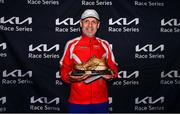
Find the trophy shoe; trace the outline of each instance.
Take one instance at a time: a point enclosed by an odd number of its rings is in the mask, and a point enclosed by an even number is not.
[[[81,76],[85,74],[87,74],[91,76],[96,76],[95,78],[105,75],[112,75],[112,73],[110,69],[108,69],[108,66],[105,59],[103,58],[99,59],[94,56],[93,55],[90,59],[85,62],[80,64],[76,64],[74,65],[74,69],[71,75],[76,76]]]

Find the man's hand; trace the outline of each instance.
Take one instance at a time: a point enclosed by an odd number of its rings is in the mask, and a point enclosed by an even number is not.
[[[109,81],[113,79],[113,76],[111,75],[103,75],[105,76],[101,76],[106,80],[110,80]]]
[[[114,73],[111,69],[111,74],[113,75],[107,75],[101,76],[106,80],[111,81],[113,78]]]
[[[72,76],[72,75],[70,75],[70,77],[69,78],[71,82],[80,82],[88,78],[91,75],[85,74],[81,76]],[[71,73],[70,73],[71,74]]]

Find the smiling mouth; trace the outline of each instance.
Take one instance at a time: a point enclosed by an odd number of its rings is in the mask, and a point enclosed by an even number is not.
[[[86,28],[86,30],[92,32],[90,31],[94,31],[94,29],[92,28]]]
[[[93,28],[82,28],[82,30],[86,35],[90,36],[94,36],[95,29]]]

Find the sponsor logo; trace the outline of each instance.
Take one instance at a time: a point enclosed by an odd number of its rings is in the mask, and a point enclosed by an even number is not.
[[[148,7],[163,7],[165,4],[163,2],[155,1],[141,1],[135,0],[134,3],[135,6],[139,6],[143,7],[141,6]]]
[[[1,43],[0,45],[0,49],[3,50],[5,50],[7,47],[6,43]]]
[[[78,49],[84,49],[88,48],[88,47],[84,45],[85,46],[81,45],[83,46],[78,46]],[[93,48],[96,49],[100,48],[100,46],[98,45],[93,45]]]
[[[139,83],[140,83],[138,79],[139,75],[139,71],[130,71],[132,72],[128,71],[121,71],[117,74],[119,74],[118,78],[123,78],[119,80],[113,82],[113,86],[120,86],[118,85],[126,86],[135,85],[139,85]]]
[[[138,32],[141,30],[136,26],[138,26],[140,22],[139,23],[139,18],[130,19],[128,18],[117,18],[119,19],[110,18],[109,20],[109,24],[108,31],[111,32]]]
[[[59,44],[56,44],[52,46],[50,46],[47,44],[42,44],[35,46],[33,45],[35,44],[31,44],[30,43],[29,48],[28,52],[29,50],[28,57],[30,59],[54,59],[59,58],[59,54],[58,53],[60,46]],[[58,54],[55,54],[56,53]]]
[[[53,99],[49,100],[47,99],[49,98],[45,97],[35,98],[33,95],[30,99],[30,103],[33,104],[37,103],[44,104],[53,104],[51,103],[59,104],[60,102],[60,98],[57,97]]]
[[[29,47],[29,51],[31,52],[36,51],[43,52],[41,51],[46,52],[47,52],[51,51],[55,49],[55,51],[59,51],[59,44],[57,44],[49,48],[48,48],[47,44],[41,44],[35,47],[34,47],[32,43]]]
[[[120,71],[119,74],[119,78],[124,78],[125,79],[133,77],[135,78],[139,77],[139,71],[135,71],[129,74],[128,73],[127,71]]]
[[[59,75],[59,71],[57,72],[56,73],[56,78],[59,79],[62,77]]]
[[[38,97],[32,96],[30,99],[30,110],[35,111],[60,111],[60,107],[58,106],[60,103],[60,98],[58,97],[54,98],[42,97]]]
[[[127,18],[120,18],[117,20],[113,21],[113,18],[110,18],[109,21],[109,25],[116,25],[114,24],[121,25],[133,25],[131,24],[138,25],[139,23],[139,18],[136,18],[132,20],[128,21]]]
[[[23,19],[20,17],[14,17],[16,16],[11,17],[7,17],[3,16],[4,17],[0,17],[0,30],[5,31],[9,31],[24,32],[32,32],[32,28],[30,27],[32,23],[32,17],[28,17],[24,19],[23,17]]]
[[[165,85],[179,85],[180,83],[180,75],[178,71],[179,70],[169,70],[171,71],[166,72],[168,71],[162,71],[161,73],[161,77],[160,84]]]
[[[160,45],[156,47],[155,48],[152,44],[148,44],[140,48],[139,44],[138,46],[137,44],[135,48],[136,52],[142,52],[140,51],[149,52],[153,52],[158,51],[158,50],[162,52],[163,50],[164,52],[164,45]]]
[[[2,58],[7,57],[7,53],[5,52],[4,52],[7,48],[7,44],[5,43],[0,43],[0,58]]]
[[[180,19],[174,18],[170,19],[166,19],[165,18],[161,19],[161,24],[160,22],[161,27],[160,28],[160,32],[167,33],[179,33],[180,31]]]
[[[0,97],[0,112],[6,112],[6,108],[5,105],[7,101],[6,100],[6,96],[2,96],[4,97]]]
[[[3,77],[32,77],[32,71],[27,71],[27,72],[23,74],[22,71],[23,70],[19,70],[17,69],[9,73],[7,73],[7,70],[4,70],[3,73]]]
[[[80,24],[79,26],[80,20],[76,20],[73,18],[68,18],[61,20],[63,19],[57,18],[55,21],[55,32],[62,32],[60,33],[69,32],[80,32]]]
[[[164,72],[166,71],[162,71],[161,74],[161,78],[167,78],[165,77],[172,78],[180,78],[180,76],[177,70],[172,70],[166,73]]]
[[[6,17],[1,17],[0,20],[0,24],[13,24],[20,25],[25,24],[25,23],[30,25],[32,22],[32,17],[29,17],[23,20],[22,19],[21,21],[19,17],[13,17],[6,19],[4,18]]]
[[[53,5],[59,5],[60,4],[58,0],[27,0],[27,4],[32,5],[44,5],[48,6]]]
[[[61,76],[59,75],[59,71],[56,72],[56,76],[55,85],[61,86],[62,84],[63,86],[63,83],[61,79]]]
[[[135,104],[153,104],[160,103],[160,104],[164,103],[164,97],[160,97],[156,99],[155,99],[151,97],[147,96],[148,97],[145,97],[141,99],[139,97],[135,98]]]
[[[87,0],[82,0],[81,3],[81,5],[86,6],[109,6],[113,5],[112,1],[102,0],[97,0],[95,1],[91,0],[93,1]]]
[[[148,44],[143,46],[140,46],[139,44],[135,46],[135,53],[136,51],[135,55],[135,59],[164,59],[165,57],[165,55],[163,54],[159,54],[162,53],[165,49],[165,45],[163,44],[156,46],[152,44]]]
[[[6,70],[3,71],[2,74],[3,77],[2,78],[1,83],[7,85],[18,84],[16,85],[29,84],[33,84],[32,79],[31,81],[32,75],[32,71],[29,71],[25,72],[20,69],[16,69],[14,70],[10,72],[9,72]]]
[[[5,0],[0,0],[0,4],[5,4]]]
[[[180,26],[180,21],[177,19],[172,19],[168,20],[162,19],[161,22],[161,26],[178,26],[176,27]]]
[[[0,104],[2,104],[2,105],[6,103],[6,97],[1,97],[0,100]]]
[[[75,22],[74,23],[74,19],[72,18],[67,18],[62,21],[61,22],[59,18],[57,18],[56,21],[56,25],[78,25],[80,22],[80,20],[79,20]]]
[[[165,101],[165,97],[163,96],[157,98],[150,96],[148,96],[143,98],[137,97],[135,99],[135,105],[134,110],[137,111],[163,111],[165,109],[163,105]]]

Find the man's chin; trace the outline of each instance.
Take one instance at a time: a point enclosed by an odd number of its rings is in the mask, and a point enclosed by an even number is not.
[[[96,35],[86,35],[89,37],[94,37]]]
[[[95,36],[95,34],[83,33],[89,37],[91,37]]]

